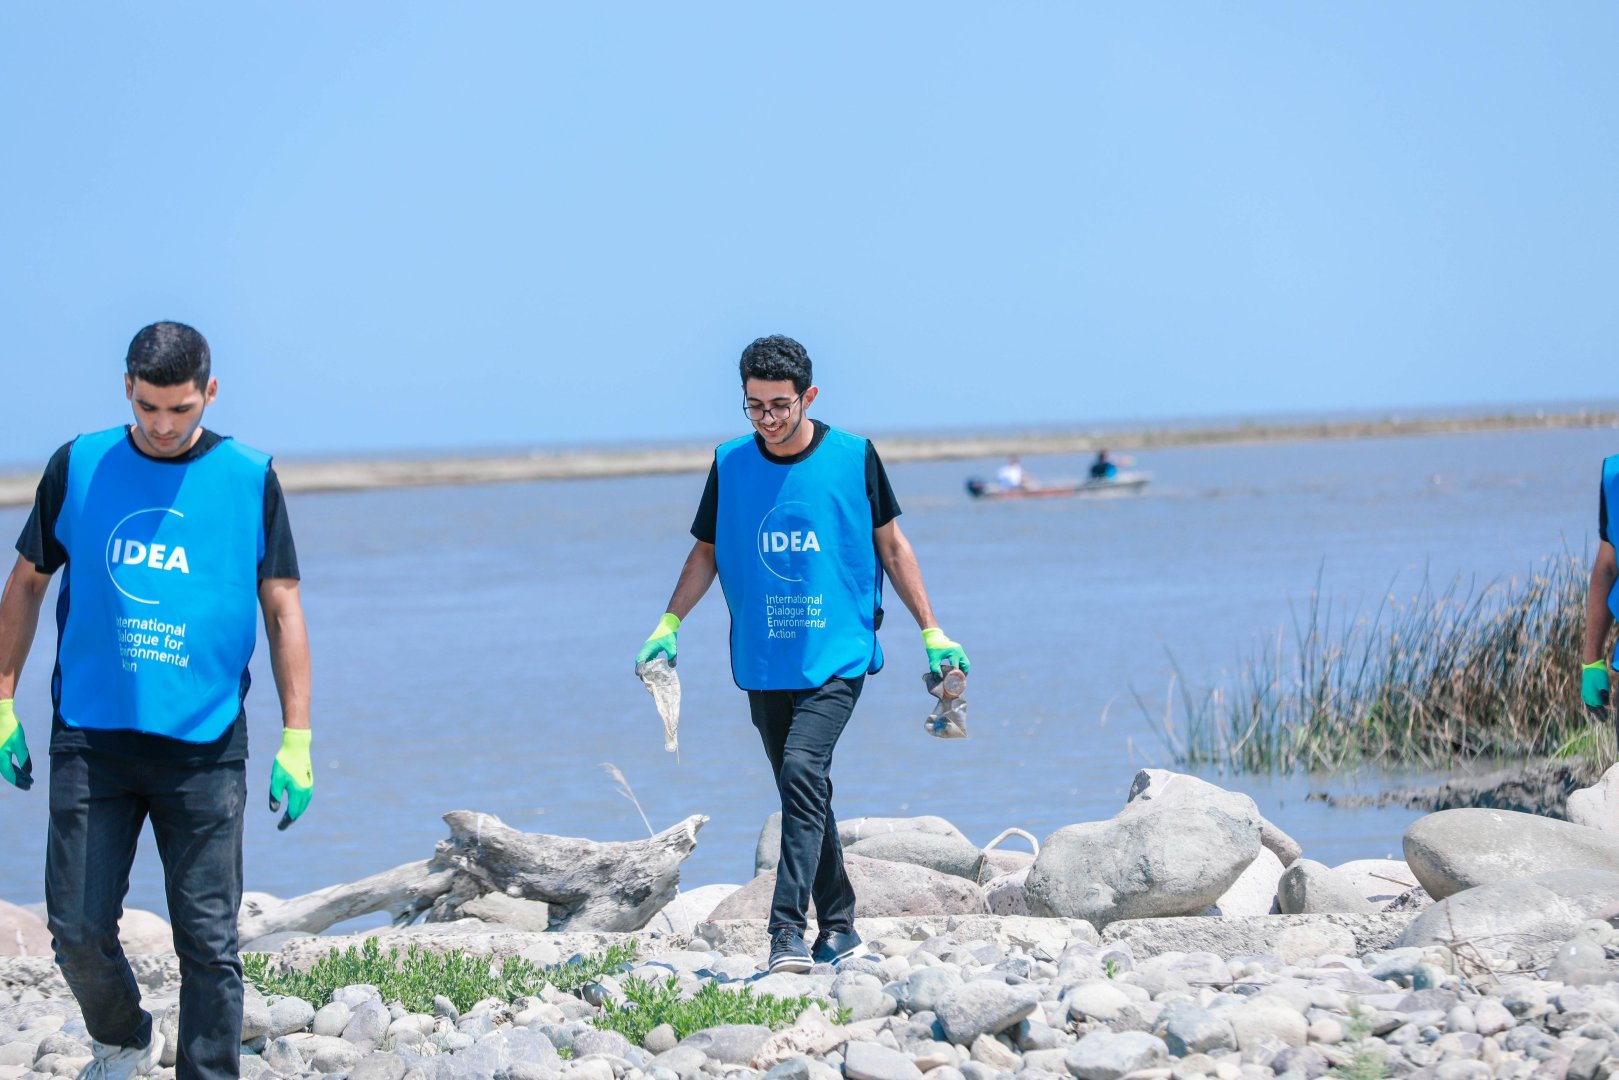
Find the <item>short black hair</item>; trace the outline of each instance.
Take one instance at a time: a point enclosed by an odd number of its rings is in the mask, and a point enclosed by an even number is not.
[[[154,323],[141,329],[132,340],[126,354],[126,370],[131,379],[142,381],[157,387],[171,387],[190,381],[200,390],[206,390],[211,374],[210,350],[202,334],[190,326],[176,322],[164,321]]]
[[[742,351],[739,366],[743,386],[751,377],[767,381],[791,380],[797,393],[802,394],[813,384],[812,363],[804,347],[794,339],[781,335],[771,335],[756,339]]]

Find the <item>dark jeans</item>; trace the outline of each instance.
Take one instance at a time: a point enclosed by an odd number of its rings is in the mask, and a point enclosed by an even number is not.
[[[863,676],[847,680],[835,678],[818,689],[799,691],[750,691],[748,695],[753,724],[759,731],[780,792],[782,812],[780,857],[768,930],[805,927],[808,904],[813,899],[820,929],[853,930],[855,895],[845,870],[836,821],[831,806],[833,788],[829,774],[833,751],[863,688]]]
[[[152,1016],[141,1009],[139,990],[118,938],[118,923],[142,824],[149,816],[165,873],[167,900],[181,972],[177,1073],[179,1080],[237,1078],[244,993],[236,924],[242,889],[242,836],[246,791],[244,761],[195,766],[169,766],[160,762],[81,752],[51,754],[50,814],[46,867],[46,900],[56,959],[81,1008],[88,1032],[99,1042],[127,1046],[147,1046],[152,1036]]]

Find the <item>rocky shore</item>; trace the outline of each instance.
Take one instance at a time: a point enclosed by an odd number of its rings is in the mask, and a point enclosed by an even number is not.
[[[770,823],[764,828],[753,882],[684,892],[637,930],[518,930],[499,921],[502,908],[460,882],[458,908],[443,921],[335,938],[294,931],[251,943],[292,972],[363,939],[549,966],[634,941],[637,957],[568,993],[551,986],[515,1000],[488,998],[460,1011],[445,997],[414,1013],[369,985],[339,986],[324,1001],[249,992],[241,1060],[244,1077],[343,1077],[365,1080],[709,1080],[921,1080],[1201,1080],[1375,1080],[1384,1076],[1444,1080],[1605,1080],[1619,1068],[1619,841],[1608,797],[1619,768],[1570,801],[1572,822],[1493,808],[1442,810],[1412,824],[1402,859],[1322,866],[1240,795],[1182,774],[1143,770],[1115,818],[1067,826],[1027,853],[974,848],[937,817],[854,821],[845,838],[861,901],[859,954],[801,975],[763,973],[765,923],[752,908],[770,893]],[[35,955],[0,958],[0,1080],[76,1075],[89,1059],[88,1033],[52,962]],[[670,983],[682,999],[713,992],[812,1000],[776,1026],[725,1023],[680,1033],[663,1023],[632,1042],[604,1022],[626,1007],[634,980]],[[173,1036],[178,963],[126,931],[147,1006]],[[24,938],[26,912],[0,909],[0,942]],[[259,898],[243,921],[274,911],[274,898]]]

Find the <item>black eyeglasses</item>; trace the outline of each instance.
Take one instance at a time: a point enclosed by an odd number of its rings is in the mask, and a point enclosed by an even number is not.
[[[744,405],[743,409],[746,415],[753,421],[762,421],[768,417],[772,419],[785,419],[790,416],[793,408],[803,396],[802,392],[786,404],[769,406]]]

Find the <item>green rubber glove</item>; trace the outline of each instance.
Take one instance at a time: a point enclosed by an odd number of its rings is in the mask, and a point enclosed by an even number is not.
[[[681,619],[671,613],[665,612],[637,655],[636,664],[648,662],[661,652],[667,655],[670,666],[675,666],[677,653],[677,633],[681,623]]]
[[[1582,666],[1582,700],[1588,713],[1594,720],[1606,721],[1608,717],[1609,693],[1609,673],[1606,661],[1600,660]]]
[[[33,784],[32,764],[23,729],[15,716],[13,699],[0,699],[0,776],[20,790],[29,790]]]
[[[282,800],[286,799],[286,810],[277,828],[283,832],[302,815],[312,798],[313,776],[309,749],[312,736],[310,730],[285,728],[283,732],[282,745],[272,764],[269,798],[269,808],[273,812],[281,809]]]
[[[947,661],[964,673],[970,672],[970,663],[961,646],[950,639],[937,627],[922,629],[923,642],[927,652],[930,669],[934,674],[942,674],[941,667],[942,663]]]

